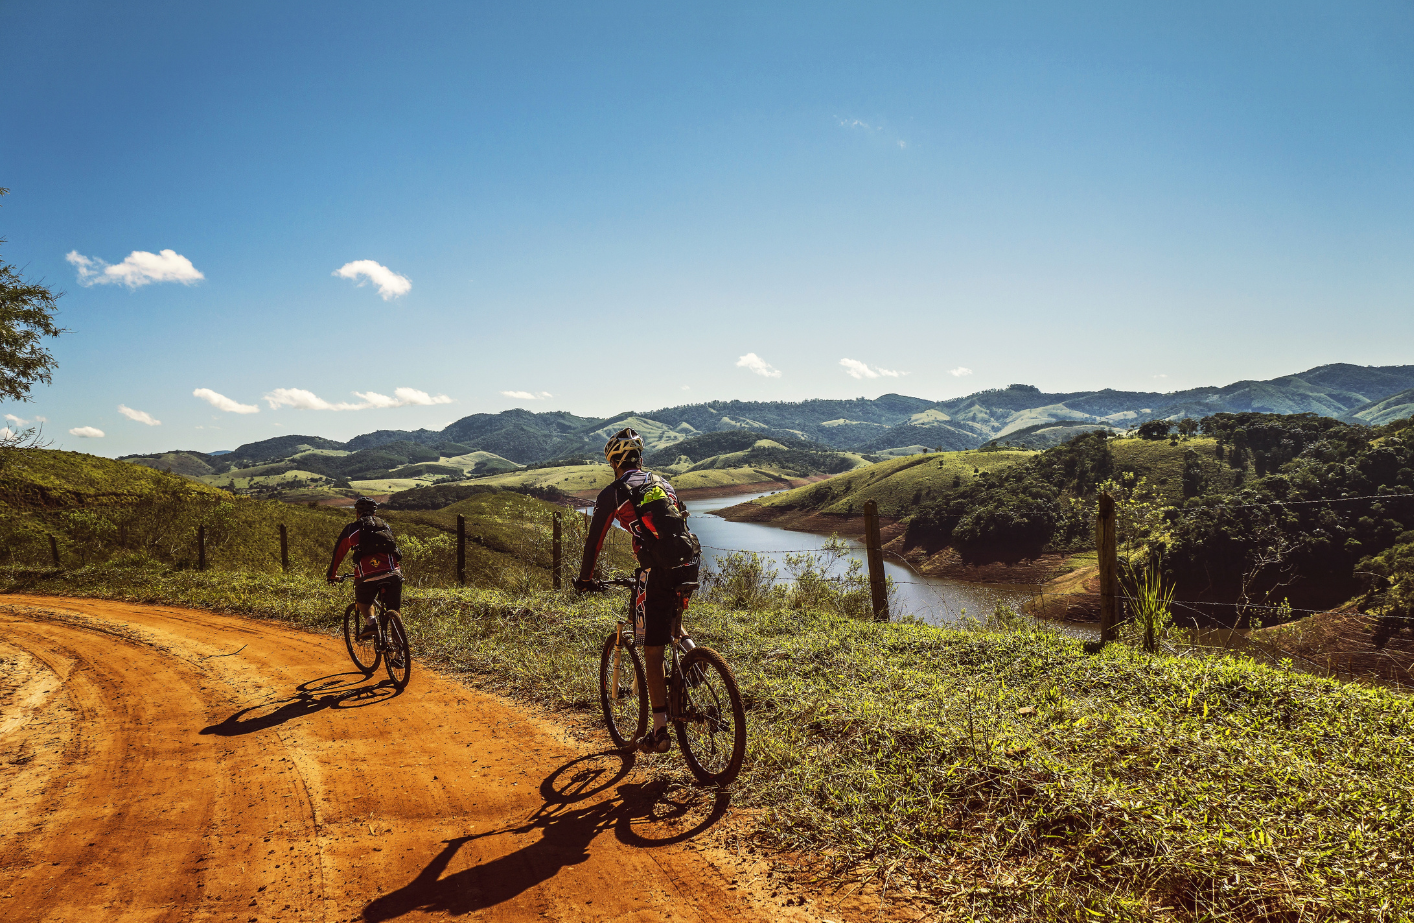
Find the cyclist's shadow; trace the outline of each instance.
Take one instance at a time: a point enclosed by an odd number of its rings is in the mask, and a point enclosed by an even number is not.
[[[461,915],[498,905],[557,876],[562,869],[588,860],[592,841],[612,828],[620,842],[637,847],[652,847],[682,842],[702,832],[722,817],[729,805],[729,793],[717,790],[704,817],[684,830],[681,822],[703,807],[703,799],[689,792],[670,797],[667,782],[620,784],[634,766],[632,754],[610,751],[577,758],[549,775],[540,787],[545,802],[523,825],[452,838],[412,882],[369,903],[362,916],[370,923],[392,919],[414,911]],[[518,850],[444,877],[444,873],[461,846],[473,840],[511,833],[528,833],[541,830],[540,838]],[[579,809],[572,806],[617,785],[616,796]]]
[[[356,708],[381,703],[402,693],[388,681],[375,682],[360,672],[349,672],[320,677],[300,684],[289,697],[261,702],[243,709],[229,716],[221,722],[202,729],[199,733],[203,735],[235,736],[258,732],[331,708]]]

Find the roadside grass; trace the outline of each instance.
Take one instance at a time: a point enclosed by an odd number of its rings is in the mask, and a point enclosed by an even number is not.
[[[948,918],[996,921],[1046,920],[1393,921],[1414,917],[1414,716],[1406,695],[1258,665],[1239,657],[1147,656],[1117,644],[1087,656],[1077,641],[1047,630],[1021,627],[1003,611],[991,626],[945,629],[913,623],[878,624],[783,604],[761,612],[733,609],[710,600],[693,603],[687,622],[698,640],[723,652],[738,676],[748,708],[749,753],[732,801],[752,811],[756,840],[812,864],[817,880],[873,875],[894,891],[916,888]],[[597,710],[597,652],[623,605],[621,597],[581,597],[527,587],[510,589],[421,589],[404,605],[416,656],[481,686],[591,721]],[[351,596],[303,574],[218,573],[105,563],[64,573],[28,568],[0,569],[0,590],[201,606],[331,632]],[[679,756],[653,761],[653,770],[686,779]]]
[[[1013,464],[1034,454],[1028,451],[967,451],[920,454],[880,462],[837,475],[824,481],[785,492],[756,501],[764,506],[786,510],[805,510],[838,514],[861,514],[865,500],[874,499],[882,515],[904,519],[920,503],[944,498],[975,481],[974,470],[987,471]]]

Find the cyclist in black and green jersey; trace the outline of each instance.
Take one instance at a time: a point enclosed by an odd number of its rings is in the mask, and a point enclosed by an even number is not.
[[[600,589],[592,576],[603,542],[615,520],[632,535],[635,554],[639,562],[637,599],[644,612],[647,685],[654,719],[653,731],[638,745],[645,752],[665,753],[671,745],[666,726],[666,688],[664,678],[664,648],[670,641],[675,620],[685,607],[698,577],[700,546],[686,524],[686,508],[666,479],[642,468],[643,440],[633,429],[624,429],[612,436],[603,450],[615,473],[615,480],[599,493],[584,548],[581,570],[574,586],[580,591]]]

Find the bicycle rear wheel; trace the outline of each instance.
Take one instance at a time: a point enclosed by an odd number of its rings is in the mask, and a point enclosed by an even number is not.
[[[356,604],[350,603],[344,614],[343,631],[348,653],[356,668],[366,675],[371,675],[377,668],[381,659],[381,652],[375,638],[359,640],[358,635],[363,626]]]
[[[681,659],[678,687],[682,696],[680,713],[675,723],[676,735],[690,770],[701,781],[708,784],[725,785],[734,780],[742,767],[746,745],[746,728],[744,708],[736,680],[725,660],[712,649],[697,646]]]
[[[396,688],[401,689],[406,686],[410,678],[412,660],[404,626],[398,612],[388,612],[385,616],[385,646],[383,654],[385,666],[389,677]]]
[[[634,645],[618,642],[618,634],[611,634],[606,640],[602,654],[599,674],[602,709],[610,735],[617,747],[626,747],[646,733],[649,711],[645,674],[642,664]]]

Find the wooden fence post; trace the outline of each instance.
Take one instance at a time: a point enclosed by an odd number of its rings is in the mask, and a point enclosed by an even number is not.
[[[52,559],[55,569],[61,568],[60,558],[56,539],[52,534],[48,536]]]
[[[282,523],[279,527],[280,553],[281,557],[282,570],[287,572],[289,568],[287,529],[286,525]]]
[[[1101,614],[1100,640],[1102,644],[1116,640],[1116,627],[1118,623],[1119,606],[1116,527],[1115,504],[1113,498],[1107,493],[1100,493],[1096,523],[1096,534],[1101,602]]]
[[[198,570],[206,570],[205,528],[204,525],[199,525],[197,534],[198,552]]]
[[[466,537],[465,518],[463,514],[457,514],[457,578],[459,586],[465,586],[466,582],[465,572],[466,550]]]
[[[552,538],[552,588],[559,591],[562,587],[562,513],[557,511],[553,515]]]
[[[873,611],[875,619],[879,621],[889,621],[889,614],[877,508],[877,503],[872,499],[866,501],[864,505],[867,559]]]

